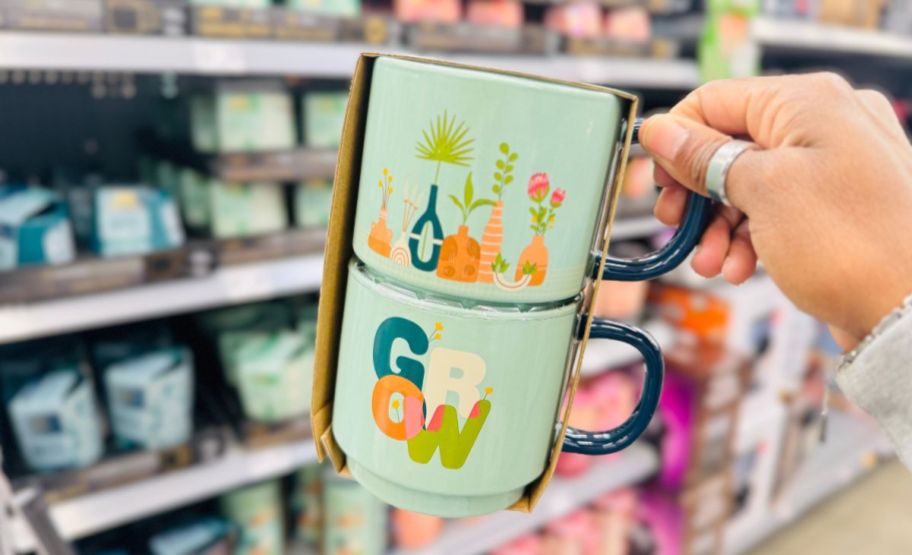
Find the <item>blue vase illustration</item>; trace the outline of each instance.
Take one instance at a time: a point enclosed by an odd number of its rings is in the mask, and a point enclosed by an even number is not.
[[[435,271],[438,263],[443,236],[442,227],[436,209],[438,186],[432,183],[426,211],[417,219],[410,233],[409,244],[412,265],[417,269],[427,272]]]

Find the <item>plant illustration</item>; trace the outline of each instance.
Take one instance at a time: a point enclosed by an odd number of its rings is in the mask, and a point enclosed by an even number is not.
[[[448,195],[454,204],[458,207],[461,212],[462,218],[462,225],[467,225],[468,218],[473,211],[483,206],[492,206],[495,204],[493,200],[482,198],[474,199],[474,190],[471,173],[469,173],[464,186],[463,200],[461,201],[454,195]]]
[[[403,197],[403,213],[402,218],[401,233],[392,248],[390,254],[390,259],[395,263],[399,265],[408,267],[411,263],[411,255],[408,246],[408,230],[415,213],[418,207],[416,200],[416,194],[414,186],[410,185],[406,179],[406,185]]]
[[[378,182],[378,186],[381,190],[381,204],[379,218],[371,224],[371,229],[368,238],[368,246],[383,257],[390,257],[392,236],[392,232],[387,225],[388,207],[389,200],[393,192],[392,182],[393,178],[388,168],[383,168],[383,176]]]
[[[533,220],[530,227],[536,235],[544,235],[547,230],[553,228],[556,209],[561,206],[566,196],[566,191],[559,188],[555,189],[551,195],[549,206],[542,205],[550,191],[550,182],[547,173],[539,172],[531,176],[528,186],[528,196],[537,206],[528,208]]]
[[[417,143],[418,158],[437,162],[437,167],[435,173],[434,184],[438,183],[441,164],[445,163],[462,166],[468,166],[467,161],[471,160],[472,146],[474,139],[465,137],[470,129],[462,122],[456,123],[456,117],[449,118],[446,110],[442,115],[438,115],[435,120],[431,122],[428,130],[422,131],[423,139]]]
[[[393,191],[392,183],[393,177],[387,168],[383,168],[383,177],[378,181],[378,185],[381,190],[382,195],[381,210],[387,210],[389,199]]]
[[[502,256],[499,252],[493,262],[492,261],[491,268],[494,274],[501,274],[506,272],[509,268],[510,264]]]
[[[494,174],[495,182],[491,190],[497,195],[498,200],[502,198],[503,192],[506,186],[510,184],[514,179],[512,172],[514,168],[513,164],[518,158],[517,152],[511,152],[508,144],[505,142],[500,144],[499,149],[504,156],[503,158],[496,161],[496,166],[497,170]]]
[[[442,322],[436,321],[434,327],[434,329],[428,333],[428,338],[430,344],[437,340],[441,340],[442,336],[442,332],[444,328]]]

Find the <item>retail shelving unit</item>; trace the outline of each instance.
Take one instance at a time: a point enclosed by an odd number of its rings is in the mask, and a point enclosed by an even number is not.
[[[361,44],[234,40],[198,38],[144,37],[105,35],[1,32],[0,37],[0,68],[30,70],[120,71],[135,73],[157,73],[166,72],[208,75],[306,75],[312,77],[347,79],[351,74],[359,54],[366,51],[420,54],[398,47]],[[693,61],[567,56],[477,55],[447,54],[445,58],[458,62],[496,67],[501,69],[542,74],[556,78],[640,88],[687,89],[698,85],[698,72]]]
[[[837,52],[851,54],[868,55],[912,61],[912,37],[880,31],[864,30],[810,22],[763,18],[759,18],[753,21],[751,30],[753,39],[761,49],[765,47],[801,51]]]
[[[634,484],[650,476],[658,467],[658,456],[652,448],[637,444],[622,453],[618,458],[596,462],[584,475],[573,478],[555,478],[531,514],[504,511],[475,522],[453,522],[431,546],[418,550],[396,550],[392,555],[481,555],[521,535],[535,530],[551,521],[586,505],[602,494],[622,486]]]
[[[51,518],[63,538],[71,540],[83,537],[152,515],[208,498],[233,488],[287,474],[316,459],[313,442],[306,440],[249,451],[234,447],[224,456],[213,462],[167,473],[147,480],[74,498],[54,504],[51,509]],[[20,553],[33,550],[33,539],[24,530],[20,522],[15,522],[15,546]]]

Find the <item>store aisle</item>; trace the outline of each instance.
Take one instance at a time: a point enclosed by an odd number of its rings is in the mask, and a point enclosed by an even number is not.
[[[804,518],[753,551],[751,555],[805,555],[809,553],[822,553],[833,555],[868,553],[881,555],[904,554],[912,552],[912,527],[909,522],[909,508],[912,504],[912,475],[899,461],[893,461],[817,508]]]

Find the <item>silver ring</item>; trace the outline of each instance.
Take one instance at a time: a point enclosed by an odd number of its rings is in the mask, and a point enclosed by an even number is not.
[[[750,142],[738,140],[732,140],[720,146],[709,161],[705,182],[707,192],[714,201],[722,203],[727,206],[732,206],[726,192],[726,182],[728,173],[733,163],[741,154],[747,150],[755,148],[755,144]]]

